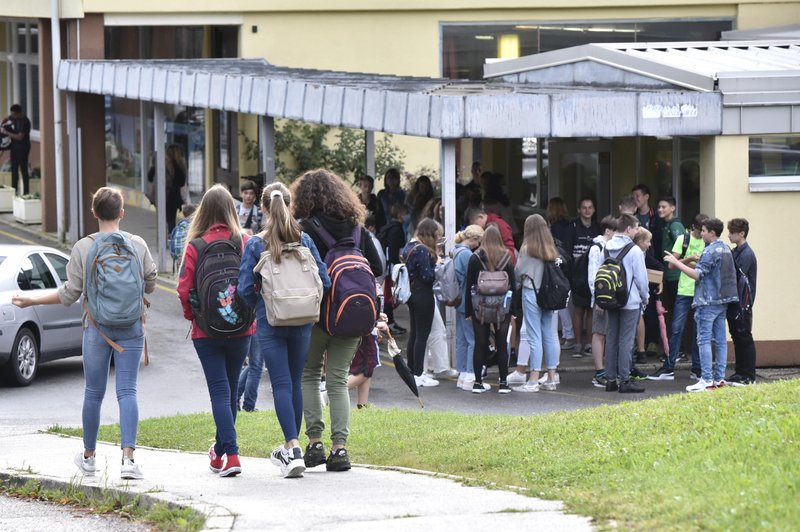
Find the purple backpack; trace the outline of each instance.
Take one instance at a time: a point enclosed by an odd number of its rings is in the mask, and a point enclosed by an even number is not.
[[[371,333],[378,316],[376,281],[369,264],[358,246],[361,235],[361,228],[357,225],[351,237],[345,237],[337,241],[322,225],[317,219],[313,217],[312,221],[315,229],[328,248],[324,261],[328,267],[327,271],[331,281],[331,287],[325,296],[321,306],[319,323],[328,335],[340,337],[360,337]]]

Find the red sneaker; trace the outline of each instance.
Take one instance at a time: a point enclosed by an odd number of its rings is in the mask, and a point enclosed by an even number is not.
[[[209,467],[211,471],[215,473],[219,473],[222,469],[224,464],[223,461],[223,457],[217,456],[214,449],[214,444],[209,449],[209,454],[210,463]]]
[[[241,473],[241,465],[237,454],[229,455],[226,454],[224,466],[219,473],[221,477],[235,476]]]

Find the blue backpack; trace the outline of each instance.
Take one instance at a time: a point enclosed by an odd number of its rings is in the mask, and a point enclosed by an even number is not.
[[[86,306],[90,318],[94,323],[108,327],[128,327],[143,318],[145,305],[144,292],[144,276],[142,262],[128,233],[117,231],[112,233],[95,233],[88,238],[94,240],[87,257],[85,278]]]
[[[190,223],[190,219],[183,219],[174,227],[169,237],[169,249],[171,256],[174,261],[178,261],[182,258]]]

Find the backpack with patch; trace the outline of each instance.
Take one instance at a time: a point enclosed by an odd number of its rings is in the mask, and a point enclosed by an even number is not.
[[[481,263],[483,269],[479,272],[476,284],[471,289],[471,293],[474,317],[482,324],[493,323],[500,324],[505,320],[510,310],[511,298],[507,296],[510,289],[508,273],[504,271],[510,260],[510,256],[507,252],[497,266],[496,271],[490,271],[480,255],[476,254]]]
[[[592,247],[596,246],[602,249],[602,245],[594,241],[587,251],[574,259],[572,267],[571,278],[571,290],[576,296],[586,300],[591,298],[588,275],[589,257]]]
[[[630,288],[625,269],[622,264],[623,259],[634,246],[632,242],[624,246],[616,257],[611,257],[607,245],[604,251],[604,260],[598,269],[595,281],[595,303],[601,308],[607,310],[617,310],[622,308],[627,304]]]
[[[563,309],[567,307],[570,294],[570,283],[563,271],[561,264],[562,260],[560,257],[554,261],[544,261],[544,267],[541,282],[537,290],[534,286],[538,305],[540,309],[552,311]]]
[[[370,333],[374,327],[378,317],[378,304],[375,278],[369,264],[358,245],[361,241],[362,230],[360,226],[356,226],[351,236],[345,237],[337,241],[322,225],[317,219],[313,217],[312,222],[317,233],[329,249],[324,260],[328,268],[328,274],[331,280],[331,287],[323,300],[320,319],[323,328],[328,335],[340,337],[360,337]]]
[[[194,239],[190,243],[197,251],[197,259],[195,263],[195,287],[198,304],[193,306],[195,322],[210,338],[228,338],[240,335],[249,329],[254,319],[254,311],[237,291],[242,248],[242,240],[220,239],[207,243],[202,237]]]
[[[171,256],[173,260],[177,261],[181,260],[186,242],[190,221],[191,220],[183,219],[175,226],[170,234],[168,245]]]
[[[298,242],[282,244],[280,252],[280,262],[276,262],[273,252],[268,248],[263,251],[258,262],[253,271],[261,276],[261,294],[265,304],[267,321],[272,326],[297,326],[315,323],[319,320],[323,289],[316,261],[310,249]]]
[[[456,257],[459,253],[469,251],[465,248],[458,248],[454,253],[452,257],[446,257],[442,263],[437,265],[435,269],[435,273],[436,279],[433,286],[433,290],[438,300],[446,306],[456,307],[460,305],[463,297],[463,291],[459,285],[455,270],[455,261]]]

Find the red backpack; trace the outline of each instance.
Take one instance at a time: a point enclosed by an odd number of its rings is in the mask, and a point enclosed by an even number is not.
[[[331,281],[331,287],[323,300],[320,311],[320,324],[328,335],[342,337],[361,337],[371,332],[378,317],[378,307],[376,281],[369,264],[358,245],[361,239],[361,227],[357,225],[351,236],[336,240],[322,225],[317,219],[313,217],[312,222],[316,231],[328,248],[324,261],[328,268],[328,275]]]

